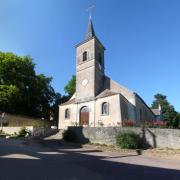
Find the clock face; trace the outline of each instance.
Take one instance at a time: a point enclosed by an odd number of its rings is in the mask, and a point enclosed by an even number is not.
[[[85,79],[82,81],[82,85],[85,86],[88,84],[88,80],[86,79]]]

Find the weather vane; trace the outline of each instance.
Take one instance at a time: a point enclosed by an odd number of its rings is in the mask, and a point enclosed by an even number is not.
[[[94,8],[94,4],[93,6],[92,1],[89,1],[89,6],[87,10],[89,13],[89,17],[91,20],[92,16],[92,9]]]

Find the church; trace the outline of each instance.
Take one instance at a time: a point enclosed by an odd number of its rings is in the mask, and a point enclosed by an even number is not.
[[[98,127],[111,127],[122,126],[124,121],[132,121],[138,123],[155,119],[155,115],[143,100],[138,94],[124,87],[105,75],[105,70],[104,63],[105,59],[104,54],[105,48],[96,35],[94,29],[91,17],[89,18],[88,27],[86,35],[84,40],[75,46],[76,48],[76,91],[70,100],[64,103],[59,106],[59,122],[58,129],[65,129],[69,126]]]

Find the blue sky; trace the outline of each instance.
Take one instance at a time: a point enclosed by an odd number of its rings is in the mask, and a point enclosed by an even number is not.
[[[175,106],[176,110],[180,111],[180,21],[180,0],[97,0],[92,0],[95,7],[93,11],[93,21],[96,34],[106,48],[105,57],[106,74],[116,81],[132,90],[136,92],[150,105],[153,99],[153,95],[157,93],[162,93],[168,96],[168,100]],[[55,90],[63,94],[63,89],[67,82],[75,72],[75,45],[83,40],[86,32],[88,19],[88,14],[86,10],[88,6],[88,0],[0,0],[0,50],[5,52],[10,51],[20,55],[31,55],[36,65],[36,69],[38,73],[43,73],[48,76],[52,76],[53,80],[52,84]]]

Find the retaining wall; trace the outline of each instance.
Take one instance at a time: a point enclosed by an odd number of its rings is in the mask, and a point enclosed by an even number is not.
[[[121,127],[97,127],[99,128],[91,127],[83,127],[85,128],[79,127],[70,127],[68,128],[74,131],[75,131],[78,136],[78,140],[81,142],[86,142],[97,143],[101,144],[114,145],[116,142],[116,136],[119,132],[123,132],[132,131],[138,134],[142,137],[153,147],[165,148],[169,148],[180,149],[180,130],[174,129],[167,129],[151,128],[147,128],[143,129],[141,128],[127,127],[129,128]]]
[[[30,132],[31,136],[38,137],[45,136],[49,136],[57,132],[57,130],[53,129],[40,127],[26,126],[26,129],[30,131],[28,132]],[[12,135],[17,134],[18,134],[20,130],[23,127],[4,127],[1,129],[0,130],[2,130],[4,133]]]

